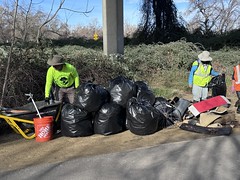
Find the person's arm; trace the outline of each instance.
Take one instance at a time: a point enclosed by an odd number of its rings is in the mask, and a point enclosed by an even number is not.
[[[53,71],[52,67],[50,67],[47,72],[46,78],[45,91],[45,98],[49,98],[51,87],[52,89],[53,77]]]
[[[80,84],[79,75],[75,67],[73,67],[73,75],[75,84],[75,88],[77,88]]]
[[[213,76],[217,76],[221,74],[217,72],[212,69],[211,68],[211,73],[209,73]]]
[[[197,65],[193,65],[191,68],[191,69],[188,80],[189,87],[192,87],[193,83],[193,78],[195,70],[196,71],[198,66]]]
[[[78,74],[75,78],[75,88],[79,87],[80,83],[79,76]]]

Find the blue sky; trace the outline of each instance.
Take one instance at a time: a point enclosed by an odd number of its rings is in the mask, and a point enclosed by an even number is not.
[[[70,12],[71,11],[61,10],[59,13],[59,17],[63,22],[67,21],[72,27],[80,25],[81,26],[87,25],[90,23],[101,26],[102,22],[102,0],[65,0],[65,2],[64,7],[70,9],[83,12],[88,8],[89,11],[93,8],[92,12],[87,14],[87,15]],[[142,0],[123,0],[124,2],[124,22],[131,24],[137,25],[139,23],[141,16],[140,11],[139,11]],[[33,6],[35,10],[39,9],[39,8],[47,13],[48,13],[51,7],[52,0],[33,0],[34,4],[34,6]],[[188,6],[188,0],[173,0],[177,8],[179,13],[180,13],[186,10]],[[14,0],[0,0],[0,5],[1,3],[2,2],[9,2]],[[25,2],[29,2],[29,0],[18,0],[21,2],[19,3]],[[56,7],[60,0],[59,0],[55,0]]]
[[[92,12],[85,15],[71,12],[65,10],[61,10],[59,14],[59,18],[63,21],[65,22],[67,20],[68,24],[69,24],[74,27],[79,25],[82,26],[87,25],[90,23],[101,26],[102,22],[102,0],[83,0],[79,1],[75,0],[66,0],[64,6],[64,7],[82,12],[85,11],[87,7],[89,11],[93,8]],[[124,2],[124,22],[131,24],[137,25],[139,23],[141,16],[140,11],[139,11],[142,0],[123,0]],[[174,0],[174,2],[178,10],[178,12],[182,12],[186,10],[188,6],[188,0]],[[47,12],[50,8],[52,1],[50,0],[41,0],[41,4],[37,5]],[[59,0],[55,0],[55,3],[59,2]]]

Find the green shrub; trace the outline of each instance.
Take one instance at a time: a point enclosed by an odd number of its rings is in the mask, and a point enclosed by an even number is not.
[[[129,46],[125,46],[125,51],[124,55],[115,54],[108,56],[103,55],[102,50],[98,48],[92,49],[77,45],[70,45],[40,48],[14,48],[12,61],[10,65],[7,92],[4,101],[4,106],[17,106],[25,104],[27,102],[24,94],[29,92],[33,93],[36,100],[42,100],[44,97],[45,77],[48,66],[46,62],[52,54],[59,54],[63,55],[66,61],[76,66],[80,76],[81,82],[88,81],[92,81],[97,84],[100,84],[107,87],[110,80],[119,75],[123,75],[135,81],[139,80],[147,82],[154,92],[156,96],[160,96],[168,98],[186,93],[191,93],[188,87],[188,75],[193,61],[197,59],[197,56],[204,48],[200,43],[195,44],[181,40],[182,41],[173,42],[166,44],[160,44]],[[233,66],[238,64],[240,61],[239,49],[234,48],[225,47],[217,51],[210,51],[213,59],[213,66],[215,70],[226,74],[227,85],[230,84]],[[3,86],[7,60],[6,52],[9,52],[9,47],[0,46],[0,68],[1,72],[0,81],[0,87]]]

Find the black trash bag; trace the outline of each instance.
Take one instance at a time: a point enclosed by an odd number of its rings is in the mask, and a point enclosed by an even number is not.
[[[137,90],[137,98],[140,100],[149,101],[151,105],[152,104],[153,105],[155,101],[155,96],[152,90],[150,90],[148,86],[145,82],[141,81],[136,81],[135,83]]]
[[[103,105],[100,110],[96,113],[94,120],[94,133],[97,134],[107,135],[114,134],[121,132],[122,132],[126,121],[126,112],[124,108],[116,103],[111,102]]]
[[[92,115],[86,111],[72,104],[65,104],[62,109],[61,116],[61,132],[63,136],[72,137],[79,137],[88,136],[93,134],[93,130]]]
[[[110,95],[108,91],[103,87],[99,85],[94,84],[91,82],[85,82],[87,83],[82,83],[80,87],[77,89],[76,96],[74,103],[74,105],[76,105],[85,110],[88,112],[95,112],[99,110],[103,104],[104,104],[110,100]]]
[[[190,104],[190,101],[187,100],[183,98],[179,98],[175,97],[174,99],[175,99],[172,104],[174,105],[175,109],[173,111],[173,116],[176,122],[177,119],[177,121],[181,121],[183,120],[183,116],[184,116]]]
[[[162,121],[161,127],[162,126],[164,128],[170,126],[174,124],[174,122],[178,120],[178,118],[176,118],[173,114],[173,113],[175,109],[174,105],[166,99],[162,97],[156,97],[155,100],[155,102],[153,106],[160,112],[162,113],[165,118],[165,121]]]
[[[208,85],[209,86],[207,87],[212,89],[212,97],[214,97],[220,95],[226,96],[227,88],[225,78],[225,74],[221,74],[223,75],[219,75],[212,78]]]
[[[128,102],[126,112],[127,110],[127,126],[130,131],[134,134],[139,135],[149,135],[154,133],[159,129],[158,125],[160,116],[161,116],[160,112],[155,108],[147,101],[139,101],[136,97],[132,97]]]
[[[130,80],[122,76],[118,76],[110,81],[109,86],[109,90],[111,98],[111,101],[116,103],[120,105],[125,108],[126,108],[127,102],[131,97],[136,97],[136,87],[133,81]]]

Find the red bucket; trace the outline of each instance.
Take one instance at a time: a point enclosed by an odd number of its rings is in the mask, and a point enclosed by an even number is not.
[[[53,131],[53,116],[44,116],[46,117],[39,118],[35,118],[33,119],[34,121],[35,137],[36,141],[39,142],[44,142],[48,141],[52,139]]]

